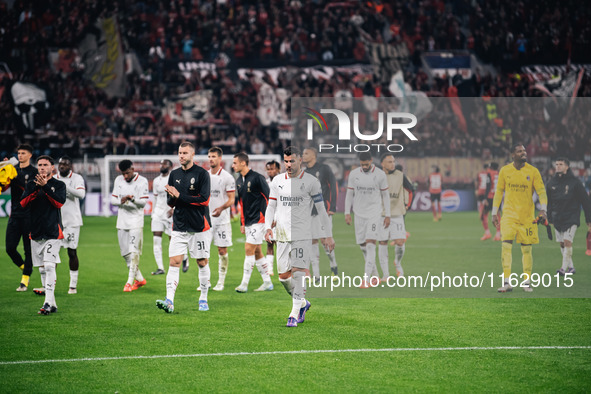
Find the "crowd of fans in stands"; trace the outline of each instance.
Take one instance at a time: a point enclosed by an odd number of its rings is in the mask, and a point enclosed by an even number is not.
[[[50,96],[51,114],[45,126],[35,137],[37,153],[101,156],[108,154],[153,154],[175,152],[178,138],[192,137],[201,151],[214,144],[224,145],[231,152],[279,152],[288,141],[278,138],[279,132],[275,125],[263,127],[256,116],[258,81],[254,76],[237,82],[195,71],[187,78],[175,68],[166,67],[166,61],[177,59],[215,61],[222,52],[229,54],[234,62],[252,65],[346,62],[368,62],[366,48],[356,27],[361,27],[376,42],[405,41],[411,53],[411,61],[405,71],[405,80],[416,90],[426,91],[430,96],[448,96],[451,78],[429,78],[420,67],[420,55],[429,50],[469,49],[494,65],[507,60],[518,62],[550,62],[585,61],[591,36],[590,7],[574,7],[571,1],[452,1],[432,0],[409,2],[331,2],[319,0],[248,1],[192,0],[114,2],[103,0],[76,1],[48,0],[43,2],[16,0],[11,7],[0,0],[0,59],[9,59],[15,79],[32,82],[44,87]],[[96,18],[117,15],[126,50],[136,52],[145,72],[127,75],[127,90],[124,98],[110,98],[82,77],[82,72],[55,73],[50,70],[47,48],[75,48]],[[424,139],[418,144],[410,145],[405,154],[416,156],[498,157],[506,154],[508,143],[486,124],[475,128],[468,115],[469,133],[460,130],[452,113],[447,121],[433,119],[422,126]],[[524,141],[530,154],[551,156],[563,152],[574,158],[584,158],[591,143],[591,135],[584,123],[570,124],[569,132],[558,132],[550,126],[533,128],[527,117],[513,122],[512,139]],[[370,76],[341,75],[330,80],[295,78],[282,74],[274,85],[289,90],[293,97],[331,97],[338,89],[389,96],[386,86],[378,86]],[[210,118],[202,125],[171,126],[160,112],[166,97],[202,89],[213,90]],[[495,77],[477,72],[471,79],[475,96],[508,97],[540,96],[528,79],[504,72]],[[0,155],[7,155],[23,138],[15,129],[12,105],[5,90],[0,102]],[[591,96],[591,81],[585,76],[578,96]],[[8,86],[8,77],[4,75],[3,86]]]

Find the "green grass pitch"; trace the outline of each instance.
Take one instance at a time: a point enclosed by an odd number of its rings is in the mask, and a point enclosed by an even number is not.
[[[234,222],[234,245],[231,249],[229,271],[224,292],[209,292],[210,312],[198,312],[197,267],[194,261],[186,274],[181,273],[173,315],[157,309],[154,301],[165,296],[165,275],[154,277],[148,274],[155,269],[148,217],[146,221],[141,269],[149,283],[134,293],[122,293],[128,270],[119,254],[114,218],[86,217],[81,233],[79,294],[67,295],[69,276],[66,252],[62,250],[56,294],[59,313],[49,316],[36,315],[44,300],[31,292],[15,293],[21,274],[3,251],[7,218],[0,219],[0,316],[0,392],[357,392],[476,392],[524,392],[587,391],[591,390],[591,257],[585,256],[585,226],[579,229],[574,245],[575,287],[538,288],[530,295],[516,288],[511,294],[496,294],[497,282],[479,288],[435,289],[349,289],[336,292],[313,288],[308,291],[312,306],[305,323],[294,329],[284,327],[292,302],[274,276],[275,291],[262,293],[251,292],[261,284],[260,274],[253,273],[248,294],[238,294],[232,289],[239,284],[242,274],[244,238]],[[410,213],[407,218],[408,240],[403,264],[407,275],[500,273],[500,243],[478,240],[483,232],[475,212],[444,214],[443,222],[433,223],[430,213]],[[341,214],[334,219],[337,260],[342,270],[351,275],[362,274],[361,254]],[[541,243],[533,248],[534,272],[554,274],[562,258],[557,244],[546,239],[544,228],[540,228]],[[521,273],[520,247],[513,247],[513,271]],[[217,279],[217,252],[213,249],[211,263],[213,285]],[[326,257],[321,253],[322,275],[330,274]],[[30,288],[40,286],[39,274],[35,269]],[[381,351],[351,351],[368,348]]]

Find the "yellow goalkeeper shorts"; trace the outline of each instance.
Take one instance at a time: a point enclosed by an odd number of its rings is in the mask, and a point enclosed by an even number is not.
[[[502,241],[511,241],[515,240],[517,243],[526,244],[539,244],[538,229],[537,224],[529,223],[520,223],[508,218],[501,218],[500,227]]]

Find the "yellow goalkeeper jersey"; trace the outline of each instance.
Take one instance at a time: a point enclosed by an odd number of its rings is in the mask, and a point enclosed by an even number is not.
[[[499,175],[493,202],[493,207],[499,207],[504,194],[503,218],[512,219],[522,224],[531,223],[535,218],[535,206],[533,200],[533,192],[536,191],[539,197],[540,203],[545,211],[547,203],[547,196],[542,178],[537,168],[527,163],[520,170],[516,169],[512,162],[501,168]]]

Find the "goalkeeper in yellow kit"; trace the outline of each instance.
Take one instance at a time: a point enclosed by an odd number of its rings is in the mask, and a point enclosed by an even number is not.
[[[513,290],[508,280],[511,274],[512,254],[512,244],[514,239],[521,244],[523,271],[526,279],[520,284],[526,292],[534,291],[529,283],[533,265],[532,244],[539,244],[538,231],[535,215],[535,208],[533,200],[533,191],[537,192],[541,208],[539,213],[546,222],[546,215],[547,197],[542,178],[538,169],[527,163],[527,154],[523,144],[513,145],[512,154],[513,162],[503,167],[500,172],[494,197],[492,210],[493,222],[495,226],[499,223],[498,210],[504,194],[504,203],[502,216],[500,223],[502,242],[502,263],[504,278],[504,286],[498,289],[499,292],[507,292]]]

